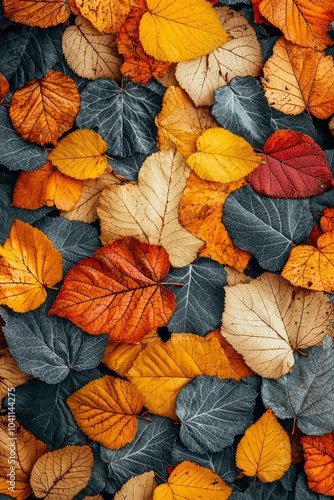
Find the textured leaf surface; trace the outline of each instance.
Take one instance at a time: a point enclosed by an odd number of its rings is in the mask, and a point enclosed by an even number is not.
[[[223,222],[232,238],[235,245],[249,252],[256,257],[262,267],[271,271],[275,271],[281,269],[285,263],[292,248],[292,243],[301,243],[312,230],[312,217],[309,211],[309,200],[272,199],[259,195],[249,186],[245,186],[234,192],[227,198],[224,208]]]
[[[128,480],[118,493],[115,494],[114,500],[153,500],[153,492],[157,485],[154,472],[150,471],[139,475],[132,478]]]
[[[31,26],[38,26],[42,28],[47,28],[65,22],[70,15],[70,9],[67,0],[27,0],[3,0],[4,15],[13,21]]]
[[[320,436],[305,436],[301,439],[304,450],[305,462],[305,470],[308,480],[308,485],[311,490],[328,496],[334,494],[333,477],[334,479],[334,432]]]
[[[236,435],[244,432],[253,423],[253,409],[257,393],[254,389],[234,380],[220,379],[216,377],[200,376],[189,382],[181,391],[177,398],[175,411],[181,422],[180,439],[190,450],[200,453],[209,451],[216,452],[232,444]]]
[[[309,490],[305,473],[300,473],[297,480],[296,484],[296,488],[295,492],[296,496],[296,500],[328,500],[328,496],[322,495],[323,494],[318,494]]]
[[[89,20],[99,32],[116,34],[121,25],[125,20],[130,10],[130,2],[126,0],[74,0],[83,17]]]
[[[1,399],[8,395],[8,387],[16,387],[25,383],[30,377],[21,371],[18,366],[16,361],[10,353],[8,347],[5,347],[0,349],[0,397]],[[4,342],[6,344],[5,339]]]
[[[270,483],[263,483],[257,480],[255,484],[252,484],[243,492],[234,491],[231,496],[229,500],[288,500],[289,492],[284,489],[281,484],[277,481]]]

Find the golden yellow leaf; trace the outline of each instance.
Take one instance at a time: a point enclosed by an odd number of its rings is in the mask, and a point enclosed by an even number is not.
[[[255,31],[244,17],[240,13],[226,7],[217,7],[216,10],[221,25],[226,31],[231,39],[208,54],[194,59],[193,57],[189,60],[178,64],[176,70],[176,77],[180,85],[189,95],[194,102],[196,106],[209,106],[213,104],[214,100],[214,91],[219,88],[228,85],[235,76],[245,76],[249,75],[255,77],[260,76],[263,64],[263,60],[260,46]]]
[[[13,21],[31,26],[38,26],[42,28],[46,28],[52,26],[65,22],[70,17],[70,8],[67,0],[3,0],[4,15]]]
[[[124,485],[119,492],[115,494],[114,500],[153,500],[153,493],[157,485],[154,472],[150,471],[131,478]]]
[[[186,157],[196,152],[196,142],[199,136],[206,130],[212,127],[219,126],[212,116],[209,107],[204,107],[196,108],[186,92],[179,87],[170,86],[166,91],[163,98],[162,111],[156,118],[156,122],[158,129],[157,145],[160,150],[167,149],[175,149],[181,154]]]
[[[36,438],[17,423],[14,419],[10,421],[10,416],[0,416],[0,494],[6,494],[19,500],[23,500],[27,498],[31,495],[31,490],[29,482],[31,472],[34,464],[41,456],[47,452],[47,446]],[[14,435],[12,436],[8,433],[12,428],[12,422],[14,422]]]
[[[166,483],[158,486],[154,491],[153,500],[192,500],[196,499],[211,500],[226,500],[230,497],[232,490],[220,477],[209,469],[189,461],[184,461],[176,466],[169,477]]]
[[[334,318],[333,308],[330,300],[321,293],[293,287],[290,283],[280,276],[268,273],[264,274],[247,284],[240,284],[230,287],[226,287],[225,306],[222,321],[222,334],[244,358],[246,362],[257,374],[267,378],[277,378],[289,372],[294,364],[293,354],[295,350],[304,349],[310,346],[319,344],[324,335],[333,335],[334,331],[331,323]]]
[[[271,482],[280,479],[288,469],[291,463],[291,449],[289,437],[287,433],[279,423],[272,410],[268,409],[255,424],[248,428],[237,446],[236,459],[237,466],[245,475],[258,477],[263,482]]]
[[[220,24],[217,14],[211,5],[205,0],[194,0],[190,3],[185,0],[147,0],[148,11],[144,13],[140,23],[140,39],[146,53],[161,61],[178,62],[183,61],[206,54],[225,43],[230,38]]]
[[[77,179],[94,179],[102,175],[108,165],[107,157],[103,154],[107,151],[107,145],[99,134],[89,129],[81,129],[75,131],[64,137],[49,155],[48,158],[61,172]]]
[[[137,422],[136,415],[139,414],[142,408],[142,401],[137,389],[127,381],[107,375],[102,378],[97,379],[90,382],[69,396],[66,401],[78,425],[81,429],[89,438],[98,442],[104,446],[111,449],[119,449],[134,439],[137,431]]]
[[[38,459],[33,468],[31,473],[30,482],[33,493],[38,498],[47,498],[47,500],[73,500],[76,494],[84,488],[88,484],[92,471],[94,463],[94,457],[90,446],[85,445],[83,446],[69,446],[50,452],[45,453],[42,457]]]
[[[4,245],[0,249],[0,303],[8,306],[17,312],[27,312],[35,309],[41,305],[46,299],[47,293],[45,288],[51,287],[57,283],[62,279],[62,256],[60,252],[54,248],[51,242],[43,232],[19,220],[15,220],[12,226],[9,237],[6,240]]]
[[[200,252],[200,256],[212,258],[223,264],[227,264],[234,267],[240,271],[245,269],[251,256],[250,253],[235,247],[222,221],[223,207],[228,195],[235,190],[245,185],[244,179],[228,184],[224,184],[216,182],[212,182],[200,179],[196,174],[193,173],[188,177],[186,187],[182,194],[179,207],[179,221],[186,229],[206,243]]]
[[[334,111],[334,62],[332,56],[325,56],[323,52],[317,52],[312,49],[300,47],[291,43],[282,37],[276,43],[273,50],[273,54],[264,65],[262,83],[268,103],[277,110],[287,114],[295,115],[307,110],[317,118],[324,119],[332,115]]]
[[[89,20],[96,29],[101,33],[116,34],[130,11],[130,0],[75,0],[77,6],[80,10],[82,16]]]
[[[123,237],[133,236],[142,242],[157,245],[162,245],[168,252],[171,264],[176,267],[181,267],[187,265],[195,259],[203,242],[194,236],[180,225],[178,218],[178,207],[180,198],[190,172],[182,156],[178,153],[168,150],[155,153],[146,159],[140,170],[137,184],[116,185],[105,188],[101,196],[98,210],[98,214],[101,222],[101,240],[104,245]]]
[[[171,339],[165,343],[158,341],[151,343],[139,355],[127,375],[130,381],[136,386],[144,401],[144,405],[153,413],[172,418],[176,418],[175,411],[175,402],[177,396],[186,383],[200,375],[216,376],[229,379],[231,375],[227,358],[217,339],[206,340],[194,334],[172,334]]]
[[[121,79],[120,67],[123,62],[123,58],[118,51],[116,41],[116,36],[111,34],[102,34],[86,19],[79,15],[75,20],[75,25],[67,27],[63,35],[62,42],[62,49],[66,60],[70,68],[81,77],[93,80],[100,78],[111,78],[117,81]]]
[[[197,152],[189,156],[186,163],[191,167],[200,178],[210,181],[216,181],[226,183],[237,181],[251,172],[263,162],[261,155],[254,152],[252,146],[244,139],[225,129],[216,127],[207,130],[197,139]]]
[[[9,386],[10,387],[16,387],[23,384],[33,377],[24,373],[20,370],[16,362],[9,352],[8,348],[0,349],[0,400],[6,396],[7,396]]]

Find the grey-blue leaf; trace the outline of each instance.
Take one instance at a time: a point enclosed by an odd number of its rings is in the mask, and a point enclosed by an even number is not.
[[[184,445],[192,451],[199,453],[203,453],[208,451],[217,452],[232,444],[236,435],[241,434],[253,423],[253,409],[257,393],[253,388],[233,379],[221,379],[217,377],[201,376],[186,384],[179,394],[176,401],[176,413],[181,422],[180,438]]]
[[[107,479],[108,475],[107,464],[101,459],[100,452],[100,446],[96,441],[92,445],[92,449],[94,456],[94,464],[90,479],[88,485],[75,496],[73,500],[83,500],[88,497],[97,495],[102,492],[105,486]]]
[[[270,483],[263,483],[257,479],[256,484],[248,487],[246,491],[242,492],[233,492],[229,499],[230,500],[288,500],[288,492],[284,490],[280,483],[277,481]]]
[[[137,181],[139,172],[142,165],[147,157],[154,153],[158,151],[157,147],[155,145],[148,154],[139,153],[135,153],[135,154],[129,157],[121,158],[115,158],[110,161],[110,166],[111,165],[115,172],[126,177],[130,181]]]
[[[248,185],[230,194],[225,203],[223,221],[236,246],[248,251],[255,256],[263,268],[272,271],[280,270],[284,265],[292,248],[292,243],[300,243],[308,236],[312,229],[313,221],[310,211],[310,203],[308,199],[299,200],[283,199],[273,199],[259,195]]]
[[[328,500],[333,499],[332,495],[331,497],[320,494],[313,492],[308,488],[306,474],[303,472],[301,472],[298,477],[296,485],[295,494],[295,500]]]
[[[317,132],[311,118],[310,118],[306,112],[301,113],[298,115],[288,115],[272,108],[271,124],[273,131],[278,130],[287,129],[292,130],[303,133],[312,137],[316,142],[317,138]]]

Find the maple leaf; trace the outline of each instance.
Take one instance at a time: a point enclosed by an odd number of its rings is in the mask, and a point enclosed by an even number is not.
[[[117,492],[113,500],[152,500],[154,491],[157,486],[155,479],[155,475],[153,471],[151,471],[139,475],[132,478],[127,481],[118,493]]]
[[[305,462],[305,467],[304,469],[307,475],[308,483],[309,488],[313,491],[327,496],[334,495],[334,488],[333,484],[334,476],[334,433],[333,432],[320,436],[304,436],[300,439],[304,450]]]
[[[67,21],[70,15],[70,9],[67,0],[33,0],[28,1],[24,0],[3,0],[4,15],[13,21],[31,26],[38,26],[42,28],[47,28]]]
[[[49,313],[70,319],[74,323],[85,331],[94,335],[109,333],[112,340],[135,343],[141,340],[145,334],[158,327],[166,324],[176,307],[174,294],[161,285],[161,280],[167,275],[170,265],[167,252],[161,247],[142,243],[133,238],[119,240],[96,251],[91,258],[84,259],[70,270],[65,279],[60,292]]]

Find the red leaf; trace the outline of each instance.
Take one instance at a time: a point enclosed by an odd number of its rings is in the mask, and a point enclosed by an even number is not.
[[[264,153],[262,156],[266,163],[262,164],[246,177],[254,190],[261,194],[274,198],[305,198],[323,193],[331,187],[332,177],[331,171],[327,162],[326,156],[322,149],[314,142],[312,138],[304,134],[290,130],[280,130],[273,133],[267,140],[264,146]]]

